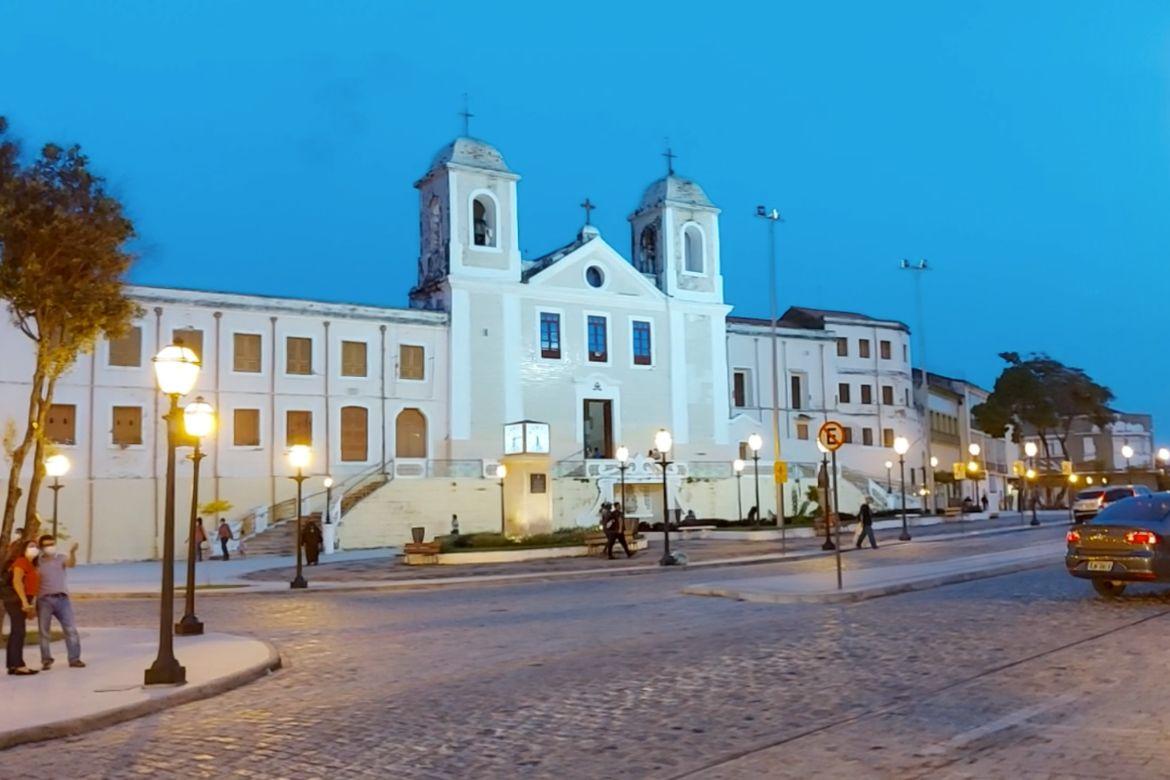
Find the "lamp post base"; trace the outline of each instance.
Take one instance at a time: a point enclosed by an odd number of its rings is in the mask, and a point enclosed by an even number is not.
[[[671,553],[666,553],[659,561],[659,565],[664,566],[673,566],[678,564],[677,558]]]
[[[910,541],[912,538],[908,531],[904,531],[898,537],[900,541]]]
[[[1031,520],[1030,523],[1031,526],[1038,526],[1041,524],[1038,518],[1034,516]]]
[[[179,685],[186,684],[185,668],[176,659],[172,658],[168,660],[156,659],[150,668],[145,671],[144,678],[145,685]]]
[[[825,551],[836,550],[836,546],[831,540],[828,539],[821,545],[821,549]]]
[[[175,623],[175,635],[202,635],[204,632],[204,625],[195,615],[184,615],[179,622]]]
[[[308,584],[303,576],[297,575],[290,583],[290,588],[295,589],[303,589],[307,588]]]

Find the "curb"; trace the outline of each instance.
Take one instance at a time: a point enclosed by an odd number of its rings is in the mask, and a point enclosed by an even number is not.
[[[868,588],[809,594],[793,594],[740,591],[732,589],[690,586],[681,591],[687,595],[727,598],[743,602],[777,604],[805,604],[852,603],[909,592],[924,590],[981,579],[990,578],[1051,565],[1055,562],[1046,558],[1030,561],[1018,562],[962,572],[958,572]]]
[[[282,667],[282,659],[274,645],[266,640],[256,640],[264,642],[268,649],[268,658],[257,664],[221,678],[193,686],[188,685],[177,687],[175,693],[98,713],[59,721],[52,723],[0,733],[0,751],[19,745],[45,741],[84,734],[185,704],[216,696],[247,684],[278,670]]]

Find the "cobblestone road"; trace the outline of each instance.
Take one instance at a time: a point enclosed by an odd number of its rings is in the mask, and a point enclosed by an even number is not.
[[[757,605],[678,595],[681,585],[710,577],[711,570],[399,593],[246,595],[205,599],[199,612],[211,628],[268,637],[282,650],[288,668],[268,679],[209,700],[63,742],[19,747],[2,754],[0,777],[11,767],[34,768],[45,777],[459,777],[894,777],[1121,776],[1149,775],[1153,763],[1169,759],[1162,700],[1170,665],[1162,652],[1170,625],[1170,598],[1153,589],[1119,602],[1105,602],[1054,567],[847,606]],[[1019,535],[888,548],[855,559],[853,565],[890,564],[944,554],[968,554],[1020,544]],[[80,618],[91,625],[152,625],[152,601],[81,601]],[[720,570],[720,575],[746,576],[828,564],[826,560]],[[1028,538],[1029,544],[1062,533],[1050,528]]]

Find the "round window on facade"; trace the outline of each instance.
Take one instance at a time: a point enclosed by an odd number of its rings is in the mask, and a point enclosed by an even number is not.
[[[603,270],[598,266],[591,266],[586,269],[585,277],[588,284],[594,288],[599,288],[603,286],[605,279]]]

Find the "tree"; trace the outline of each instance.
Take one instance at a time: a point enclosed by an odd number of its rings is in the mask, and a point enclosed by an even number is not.
[[[1081,369],[1067,366],[1044,354],[1033,354],[1025,360],[1016,352],[1004,352],[999,355],[1008,365],[1001,374],[986,402],[973,408],[972,413],[980,430],[1001,437],[1010,425],[1013,430],[1013,440],[1019,443],[1021,430],[1027,425],[1038,433],[1045,460],[1054,458],[1049,445],[1049,435],[1059,440],[1064,453],[1068,452],[1067,441],[1075,420],[1082,417],[1101,427],[1112,421],[1114,414],[1108,405],[1115,398],[1108,388],[1096,383]]]
[[[18,432],[9,453],[9,476],[0,539],[10,538],[21,493],[19,482],[26,459],[32,454],[33,466],[26,499],[25,535],[30,537],[37,532],[36,504],[43,475],[47,441],[44,430],[58,379],[103,334],[114,338],[124,334],[140,309],[124,295],[123,277],[134,259],[125,246],[135,233],[118,200],[106,192],[103,179],[92,174],[78,145],[65,148],[47,143],[33,162],[22,166],[19,145],[8,133],[7,121],[0,116],[0,299],[5,300],[14,325],[35,344],[35,358],[23,435]]]

